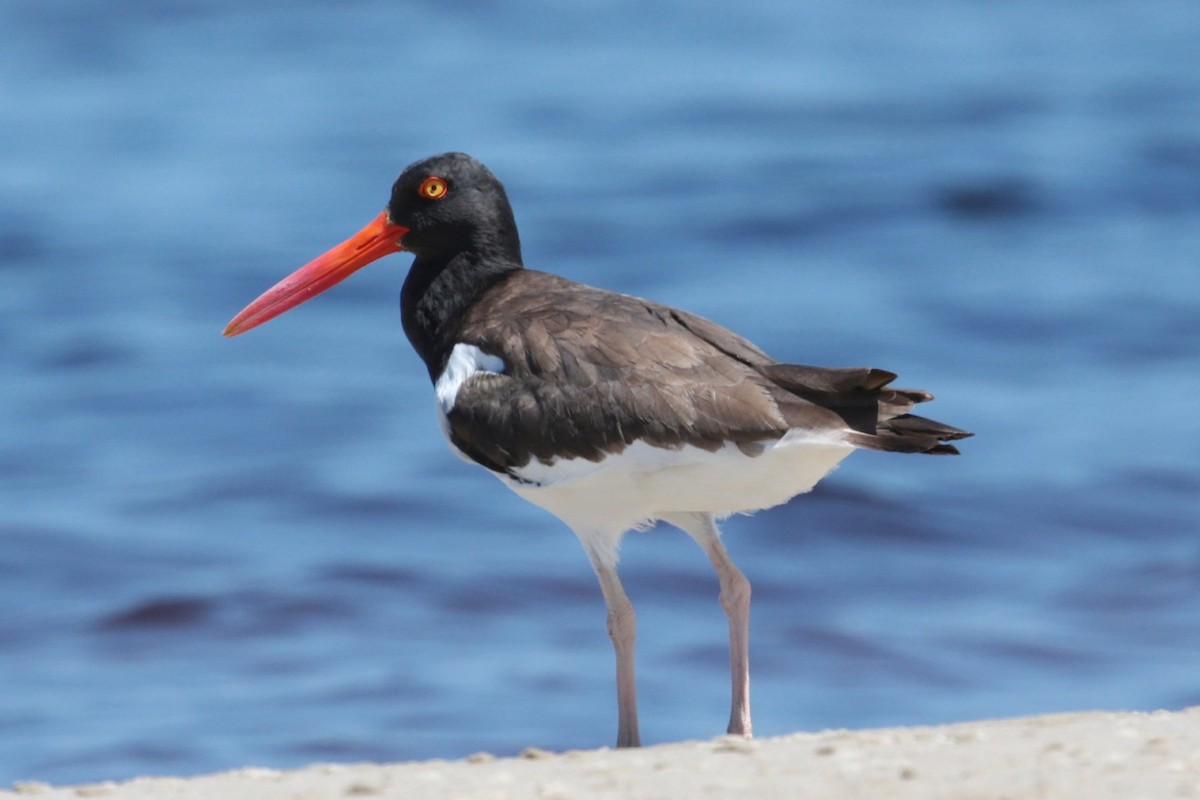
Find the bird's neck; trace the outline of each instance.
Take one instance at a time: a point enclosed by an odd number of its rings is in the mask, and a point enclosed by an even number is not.
[[[518,257],[484,256],[474,251],[459,252],[448,258],[436,258],[419,255],[413,263],[401,291],[401,314],[403,327],[410,342],[429,370],[431,378],[437,380],[456,341],[455,336],[468,309],[483,293],[512,273],[523,268]]]

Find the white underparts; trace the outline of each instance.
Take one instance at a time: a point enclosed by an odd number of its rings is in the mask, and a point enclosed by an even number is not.
[[[737,513],[749,513],[782,504],[797,495],[807,492],[855,448],[839,431],[816,432],[794,429],[779,440],[763,442],[764,449],[758,456],[748,456],[732,442],[713,452],[688,444],[676,449],[655,447],[640,440],[596,463],[585,459],[555,459],[549,466],[533,460],[515,473],[526,484],[501,475],[501,479],[518,495],[559,517],[607,561],[615,562],[617,547],[624,533],[677,514],[700,513],[720,518]]]

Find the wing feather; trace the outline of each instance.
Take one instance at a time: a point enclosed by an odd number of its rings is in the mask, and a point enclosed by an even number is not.
[[[870,368],[833,369],[777,363],[753,344],[711,321],[638,298],[585,286],[545,273],[522,270],[490,289],[463,319],[458,339],[505,361],[504,373],[479,373],[464,381],[447,416],[452,439],[463,452],[491,469],[508,472],[536,459],[548,463],[556,456],[597,461],[639,439],[658,447],[674,448],[688,444],[714,451],[730,441],[749,453],[762,451],[758,443],[779,438],[794,427],[843,432],[854,445],[868,448],[949,452],[939,441],[968,433],[906,414],[912,405],[932,398],[926,392],[885,388],[895,374]]]

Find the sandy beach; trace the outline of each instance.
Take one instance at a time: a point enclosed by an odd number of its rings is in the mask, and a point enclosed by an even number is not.
[[[868,798],[903,800],[1034,798],[1127,798],[1131,800],[1200,797],[1200,706],[1180,712],[1126,713],[1092,712],[925,727],[807,733],[750,741],[730,737],[618,751],[609,749],[552,753],[532,748],[517,758],[498,758],[482,753],[460,761],[433,761],[393,764],[321,764],[290,772],[250,767],[223,773],[188,778],[148,777],[127,782],[58,787],[37,783],[17,784],[0,797],[76,798],[101,797],[122,800],[185,798],[196,800],[268,800],[361,797],[474,800],[567,800],[574,798]]]

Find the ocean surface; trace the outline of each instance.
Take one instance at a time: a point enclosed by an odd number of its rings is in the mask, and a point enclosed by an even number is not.
[[[507,183],[530,266],[690,309],[736,329],[779,357],[805,364],[880,366],[939,396],[928,415],[977,432],[957,459],[856,453],[808,497],[725,525],[728,548],[753,583],[752,668],[756,732],[915,724],[1082,709],[1176,709],[1200,702],[1200,12],[1196,1],[1044,3],[506,2],[108,2],[7,0],[0,12],[0,781],[74,782],[328,761],[416,759],[611,745],[616,733],[612,657],[600,594],[579,544],[561,524],[450,453],[436,425],[428,377],[400,330],[396,298],[409,258],[395,255],[271,324],[231,341],[219,332],[262,289],[360,228],[384,206],[393,178],[410,161],[450,149],[474,153]],[[726,624],[705,556],[679,531],[660,529],[627,538],[622,571],[638,612],[642,734],[649,743],[720,735],[728,715]]]

